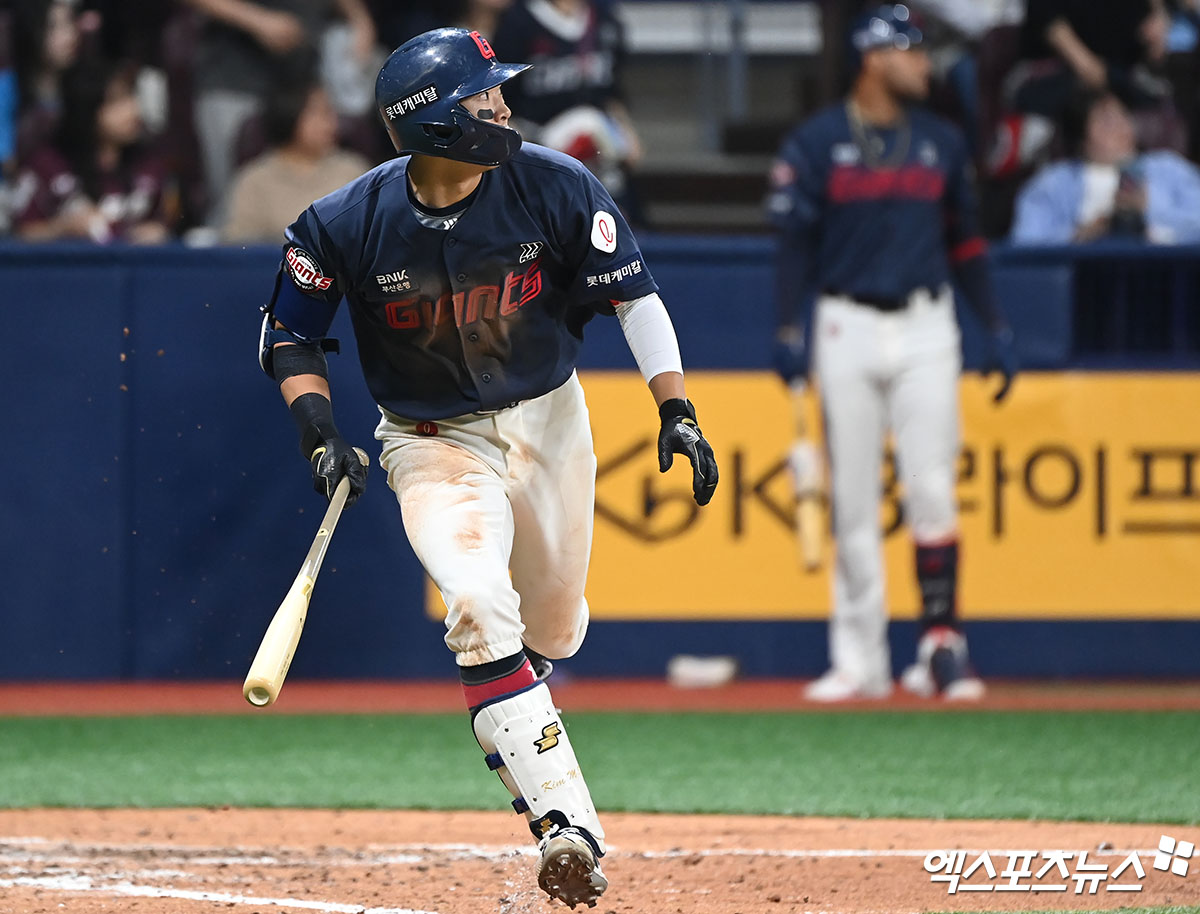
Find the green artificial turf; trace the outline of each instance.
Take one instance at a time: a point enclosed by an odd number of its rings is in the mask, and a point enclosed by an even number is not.
[[[1200,791],[1195,790],[1194,765],[1200,754],[1200,716],[1186,712],[935,712],[805,713],[567,714],[568,727],[596,801],[603,809],[684,812],[814,814],[871,817],[996,817],[1200,823]],[[463,715],[248,716],[85,718],[0,718],[0,806],[267,806],[502,809],[508,796],[487,770]]]

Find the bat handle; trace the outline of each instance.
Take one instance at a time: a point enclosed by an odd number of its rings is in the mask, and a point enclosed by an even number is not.
[[[253,705],[257,707],[263,707],[271,703],[272,699],[271,693],[264,686],[251,686],[245,692],[244,697]]]

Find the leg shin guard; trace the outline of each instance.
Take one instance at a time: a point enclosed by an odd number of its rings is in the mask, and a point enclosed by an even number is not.
[[[958,547],[957,540],[935,545],[916,545],[916,565],[917,577],[922,599],[922,611],[920,626],[922,633],[938,625],[957,629],[957,593]]]
[[[548,687],[541,681],[533,686],[477,708],[473,718],[474,733],[485,753],[489,767],[496,771],[516,799],[513,804],[516,811],[527,813],[531,831],[537,840],[568,826],[579,827],[591,839],[599,856],[604,853],[604,833],[564,726],[553,704]]]

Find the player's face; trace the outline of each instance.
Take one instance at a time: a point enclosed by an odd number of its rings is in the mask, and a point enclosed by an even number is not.
[[[929,58],[923,49],[913,48],[908,50],[888,49],[878,52],[881,75],[886,86],[897,98],[918,101],[928,98],[931,66]]]
[[[501,87],[498,86],[464,99],[461,104],[471,115],[481,120],[490,122],[502,126],[507,126],[512,112],[505,103]]]

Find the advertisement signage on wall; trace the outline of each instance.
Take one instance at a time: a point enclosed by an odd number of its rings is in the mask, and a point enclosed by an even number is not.
[[[993,382],[966,375],[962,381],[963,447],[957,472],[962,546],[961,612],[967,619],[1112,618],[1200,618],[1200,376],[1184,374],[1024,374],[1004,404],[992,403]],[[799,565],[794,535],[794,495],[786,461],[792,425],[788,394],[773,375],[743,372],[693,372],[686,379],[704,430],[720,460],[721,482],[710,506],[700,510],[691,498],[689,470],[679,464],[665,476],[658,474],[655,453],[657,422],[644,382],[634,373],[592,372],[582,376],[591,414],[598,464],[595,535],[588,595],[594,619],[823,619],[829,614],[831,543],[825,530],[825,561],[819,573],[805,573]],[[889,450],[880,465],[888,603],[895,618],[915,618],[918,606],[911,541],[903,524],[903,476]],[[810,403],[810,426],[820,433],[815,396]]]

